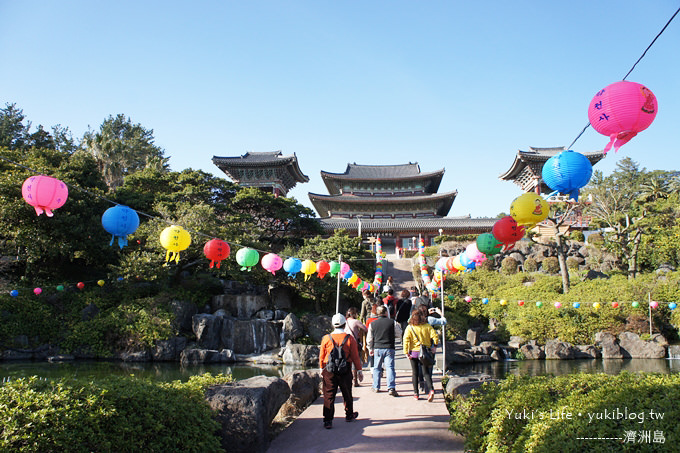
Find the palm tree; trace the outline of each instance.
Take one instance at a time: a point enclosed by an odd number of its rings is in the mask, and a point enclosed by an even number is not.
[[[650,179],[640,185],[640,193],[639,198],[646,201],[655,201],[662,198],[667,198],[669,194],[669,184],[664,180],[659,177],[651,177]]]

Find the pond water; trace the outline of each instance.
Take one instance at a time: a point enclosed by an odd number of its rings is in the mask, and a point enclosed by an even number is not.
[[[175,362],[162,363],[154,362],[84,361],[60,362],[11,362],[0,362],[0,380],[34,376],[50,379],[75,376],[93,379],[111,375],[133,375],[160,381],[188,380],[190,376],[209,372],[214,375],[219,373],[230,374],[237,380],[245,379],[260,375],[281,377],[299,368],[294,366],[242,364],[210,364],[183,366]],[[501,379],[510,374],[535,376],[540,375],[559,375],[579,373],[595,373],[618,374],[623,371],[636,372],[680,373],[680,359],[611,359],[605,360],[583,359],[581,360],[534,360],[457,364],[449,371],[459,375],[482,373]]]
[[[245,379],[260,375],[281,377],[298,368],[287,366],[282,366],[243,364],[208,364],[183,366],[176,362],[137,362],[99,361],[37,362],[0,362],[0,380],[9,378],[14,379],[36,375],[42,378],[50,379],[75,376],[90,379],[95,379],[111,375],[133,375],[166,382],[175,380],[186,381],[192,376],[209,372],[214,375],[219,373],[230,374],[237,380]]]

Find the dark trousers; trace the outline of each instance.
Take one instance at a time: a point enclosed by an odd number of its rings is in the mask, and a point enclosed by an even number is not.
[[[412,371],[412,383],[414,391],[414,394],[419,394],[419,389],[418,385],[421,377],[423,377],[424,381],[425,389],[425,393],[428,393],[433,390],[432,373],[432,369],[429,367],[422,366],[419,359],[409,359],[411,365]]]
[[[348,373],[344,375],[338,375],[331,373],[324,369],[322,372],[323,384],[323,393],[324,401],[323,414],[324,422],[333,420],[335,408],[335,399],[339,387],[344,401],[345,413],[346,417],[353,414],[352,379],[352,373]]]

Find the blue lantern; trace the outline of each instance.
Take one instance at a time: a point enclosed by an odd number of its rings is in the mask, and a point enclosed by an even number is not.
[[[118,244],[121,249],[128,244],[127,235],[134,233],[138,227],[140,222],[137,212],[127,206],[121,205],[117,205],[106,210],[102,216],[102,224],[104,228],[108,233],[112,234],[112,238],[110,244],[112,246],[116,237],[118,237]]]
[[[482,303],[486,305],[487,304],[489,303],[489,299],[487,298],[483,298],[482,301]]]
[[[544,165],[542,171],[542,179],[551,189],[562,194],[566,194],[578,202],[578,193],[579,189],[587,185],[592,175],[592,165],[585,155],[570,150],[559,153],[547,160]]]
[[[578,308],[580,307],[580,303],[579,302],[575,302],[572,304],[574,308]]]
[[[16,290],[11,290],[10,292],[10,296],[13,297],[17,297],[19,294],[18,290],[14,289]]]
[[[676,309],[677,308],[677,304],[675,302],[671,302],[670,304],[669,302],[669,309],[672,310]]]
[[[301,270],[302,266],[302,262],[297,258],[289,257],[284,261],[283,266],[283,271],[288,272],[288,276],[294,278],[297,273]]]

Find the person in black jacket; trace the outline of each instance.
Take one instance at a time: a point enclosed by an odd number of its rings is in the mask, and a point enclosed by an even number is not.
[[[396,389],[395,350],[395,339],[398,334],[400,338],[402,333],[400,326],[393,320],[387,317],[387,307],[382,305],[377,308],[378,319],[372,322],[369,326],[367,342],[369,354],[374,357],[374,364],[372,373],[373,377],[373,383],[372,388],[375,393],[379,392],[380,388],[380,380],[383,368],[383,363],[387,371],[386,375],[387,381],[388,394],[392,396],[398,396]]]
[[[396,308],[396,313],[395,320],[400,326],[403,332],[406,329],[411,312],[412,302],[410,298],[411,294],[408,290],[403,290],[400,294],[401,299],[397,301]]]

